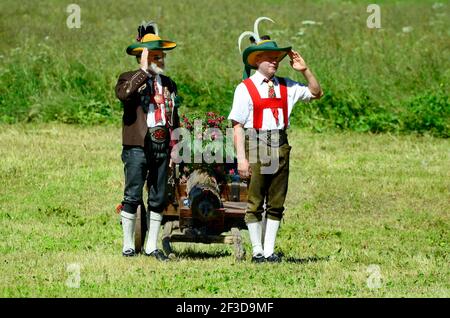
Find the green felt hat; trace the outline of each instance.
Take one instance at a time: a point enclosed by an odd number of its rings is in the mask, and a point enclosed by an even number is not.
[[[146,48],[149,50],[171,50],[176,47],[176,43],[172,41],[162,40],[159,36],[154,34],[149,33],[144,35],[140,41],[135,43],[128,46],[126,50],[127,54],[136,56],[141,55],[144,48]]]
[[[251,68],[255,69],[257,68],[256,61],[257,55],[262,52],[268,52],[266,51],[274,52],[278,52],[278,63],[290,52],[292,47],[279,48],[276,42],[270,40],[266,40],[262,41],[255,45],[253,45],[244,50],[243,55],[243,61],[245,65]]]
[[[241,42],[244,37],[250,35],[251,39],[254,44],[246,48],[243,53],[243,61],[245,68],[243,78],[249,78],[251,69],[257,69],[256,60],[259,53],[266,52],[277,52],[278,54],[277,59],[279,63],[290,52],[292,47],[284,47],[280,48],[274,40],[270,40],[268,36],[262,37],[259,36],[258,25],[260,21],[264,20],[268,20],[274,22],[272,19],[265,17],[259,17],[254,24],[254,32],[247,31],[243,32],[240,36],[238,40],[239,49],[241,52]]]

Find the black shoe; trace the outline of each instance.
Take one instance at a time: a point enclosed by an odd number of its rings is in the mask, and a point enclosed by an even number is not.
[[[128,249],[123,252],[122,253],[123,256],[126,257],[132,257],[136,256],[136,253],[134,249]]]
[[[151,257],[155,257],[157,260],[162,261],[167,261],[170,259],[159,249],[157,249],[155,250],[149,254],[145,253],[145,255]]]
[[[251,262],[254,263],[262,263],[266,261],[266,260],[262,254],[259,253],[257,254],[256,255],[252,257]]]
[[[266,258],[265,259],[266,262],[278,263],[281,262],[282,258],[283,257],[279,254],[273,253],[273,254]]]

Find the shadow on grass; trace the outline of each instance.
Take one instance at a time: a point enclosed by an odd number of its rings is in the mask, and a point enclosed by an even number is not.
[[[300,264],[313,263],[324,261],[329,261],[330,257],[331,256],[322,257],[315,256],[311,257],[302,258],[288,257],[283,257],[282,260],[283,263],[296,263]]]
[[[179,251],[175,252],[176,258],[178,260],[184,260],[188,259],[195,260],[193,259],[201,260],[219,258],[234,256],[233,252],[227,251],[198,251],[192,250],[186,249],[188,250]],[[301,264],[321,262],[325,261],[329,261],[330,256],[321,257],[317,256],[314,256],[303,258],[290,257],[282,256],[282,263],[294,263]],[[243,261],[245,262],[245,258]]]
[[[174,251],[175,253],[176,259],[180,260],[185,259],[196,259],[200,260],[211,259],[217,258],[228,257],[232,255],[232,253],[228,251],[199,251],[189,250],[186,250],[182,251]]]

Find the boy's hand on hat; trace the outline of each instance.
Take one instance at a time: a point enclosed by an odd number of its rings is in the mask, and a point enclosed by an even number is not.
[[[302,72],[306,71],[308,68],[305,62],[298,52],[291,50],[288,54],[291,60],[290,63],[293,69]]]
[[[147,71],[148,69],[148,55],[149,53],[147,48],[144,48],[141,55],[140,65],[141,69]]]

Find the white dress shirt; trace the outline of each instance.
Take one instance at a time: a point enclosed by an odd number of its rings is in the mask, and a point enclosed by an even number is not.
[[[149,107],[149,109],[147,115],[147,126],[150,128],[158,126],[165,126],[166,123],[165,106],[161,107],[161,115],[162,121],[157,122],[156,124],[155,117],[155,113],[156,109],[154,104],[150,102]],[[164,94],[160,75],[156,75],[157,89],[159,91],[154,93],[163,95]],[[151,78],[150,81],[151,85],[153,85],[153,78]]]
[[[246,128],[253,128],[253,104],[252,99],[245,84],[241,82],[236,88],[232,108],[228,118],[229,120],[233,120],[242,124]],[[309,102],[313,96],[308,87],[307,87],[302,84],[285,77],[287,89],[288,109],[288,119],[294,106],[298,101]],[[278,115],[279,121],[277,125],[271,109],[269,108],[263,110],[263,121],[261,129],[263,130],[284,129],[284,121],[282,109],[278,109]],[[265,77],[258,70],[250,78],[255,85],[262,99],[263,98],[268,98],[268,83],[264,82]],[[278,98],[280,98],[280,88],[278,80],[275,76],[272,80],[273,80],[276,96]]]

